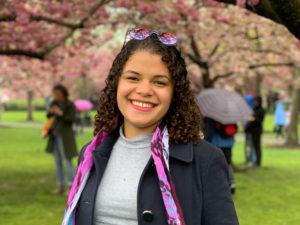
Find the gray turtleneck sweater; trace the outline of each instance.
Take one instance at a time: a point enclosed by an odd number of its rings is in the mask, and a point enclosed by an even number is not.
[[[137,225],[137,191],[139,182],[142,172],[151,156],[151,141],[154,134],[143,134],[130,139],[126,138],[123,133],[123,126],[120,129],[120,136],[114,145],[105,171],[97,192],[94,215],[94,225]]]

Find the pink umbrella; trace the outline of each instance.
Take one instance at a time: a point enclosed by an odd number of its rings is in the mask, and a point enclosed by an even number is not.
[[[77,110],[80,111],[84,111],[89,110],[93,108],[93,104],[90,101],[82,99],[79,99],[75,101],[75,105]]]
[[[9,101],[9,97],[5,95],[5,96],[2,97],[1,102],[2,103],[4,104]]]

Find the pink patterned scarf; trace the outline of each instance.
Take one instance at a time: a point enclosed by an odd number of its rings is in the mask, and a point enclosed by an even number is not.
[[[175,186],[171,178],[171,175],[169,169],[169,139],[167,127],[161,124],[154,133],[153,138],[151,144],[151,151],[153,160],[155,164],[161,192],[164,204],[167,214],[167,220],[168,224],[173,225],[185,225],[185,223],[181,207],[178,200],[176,195]],[[83,156],[83,159],[79,165],[77,171],[69,196],[67,206],[62,225],[75,225],[75,215],[77,203],[89,177],[90,171],[94,163],[92,157],[92,153],[96,148],[99,145],[103,142],[108,135],[108,132],[100,131],[94,138],[92,142],[87,146]]]

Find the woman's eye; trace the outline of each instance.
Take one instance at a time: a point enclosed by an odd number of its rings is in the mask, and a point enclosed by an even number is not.
[[[135,77],[127,77],[128,80],[132,80],[137,81],[139,79]]]
[[[165,86],[167,84],[165,82],[157,81],[154,82],[154,83],[160,86]]]

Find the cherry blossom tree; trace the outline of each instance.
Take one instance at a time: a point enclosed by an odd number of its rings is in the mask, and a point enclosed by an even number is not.
[[[91,29],[106,22],[110,15],[103,7],[110,1],[104,0],[100,0],[96,1],[92,0],[82,1],[78,0],[54,1],[50,0],[40,1],[19,0],[21,1],[5,0],[0,2],[1,6],[0,17],[0,27],[1,31],[0,40],[0,54],[5,55],[22,55],[34,58],[43,59],[56,48],[65,44],[65,42],[71,39],[76,38],[83,42],[92,44],[93,37],[96,35]]]
[[[255,70],[258,78],[260,77],[258,68],[267,67],[291,66],[293,63],[283,56],[280,60],[275,61],[267,60],[275,58],[271,55],[279,55],[281,52],[274,50],[272,46],[260,46],[261,35],[256,32],[259,23],[260,30],[270,30],[269,22],[244,10],[237,9],[234,7],[229,7],[210,1],[206,1],[206,5],[201,1],[191,5],[186,1],[179,0],[171,4],[167,9],[163,8],[159,8],[156,2],[150,2],[146,4],[137,3],[123,6],[129,9],[129,15],[139,10],[142,13],[138,16],[129,16],[126,22],[152,29],[166,30],[180,35],[181,39],[180,45],[182,51],[190,62],[198,66],[198,71],[193,66],[193,74],[202,78],[202,88],[213,87],[218,80],[229,77],[235,74],[240,75],[249,70]],[[254,30],[256,37],[251,37],[250,34]],[[198,91],[201,89],[201,85],[197,85]],[[125,12],[119,17],[125,17]],[[257,5],[257,0],[252,2]],[[261,88],[257,87],[258,93]],[[264,36],[269,35],[268,31]],[[278,29],[278,24],[274,29]]]
[[[101,48],[103,45],[108,44],[112,37],[112,33],[108,31],[103,33],[102,37],[99,37],[96,44],[91,47],[87,48],[87,45],[81,45],[79,40],[74,39],[71,45],[66,44],[63,48],[56,48],[47,58],[47,60],[41,60],[34,58],[20,56],[8,57],[10,56],[0,57],[0,83],[2,88],[8,89],[16,96],[27,96],[28,106],[28,120],[32,120],[33,108],[32,103],[34,96],[41,97],[48,97],[51,93],[52,86],[56,83],[64,83],[69,89],[73,98],[87,98],[87,94],[83,96],[82,92],[87,92],[97,88],[103,86],[103,81],[107,73],[113,57],[113,48],[110,47],[110,51]],[[82,86],[84,81],[88,81],[89,85]]]
[[[202,75],[202,87],[210,87],[223,78],[242,77],[246,74],[255,75],[257,81],[261,81],[261,74],[265,73],[265,67],[269,70],[271,66],[292,66],[293,62],[287,57],[282,55],[270,46],[263,45],[266,37],[261,37],[265,32],[261,20],[251,16],[243,10],[236,10],[219,2],[238,5],[285,25],[297,36],[297,32],[293,28],[298,26],[297,22],[289,23],[287,17],[282,18],[283,13],[279,12],[275,1],[258,0],[216,1],[209,0],[189,1],[177,0],[172,2],[168,1],[146,0],[141,1],[131,0],[122,0],[112,1],[104,0],[94,1],[90,0],[86,1],[58,1],[46,0],[42,2],[27,0],[14,1],[10,0],[1,1],[2,7],[0,13],[0,27],[1,31],[0,38],[0,54],[12,56],[25,56],[49,62],[51,66],[52,80],[72,83],[73,78],[77,81],[80,77],[82,88],[78,89],[87,91],[88,78],[96,66],[88,63],[93,62],[93,54],[88,50],[99,44],[99,39],[103,39],[103,34],[98,30],[108,25],[113,29],[118,29],[124,24],[142,25],[151,28],[166,30],[179,34],[183,37],[180,45],[184,54],[188,59],[190,75],[193,80],[197,82]],[[257,31],[255,37],[251,37],[252,30]],[[194,82],[195,88],[199,90],[201,86]],[[293,9],[288,8],[287,3],[284,3],[286,11]],[[253,28],[253,24],[257,24],[257,29]],[[76,64],[76,68],[69,65]],[[81,96],[88,95],[82,92]],[[259,48],[259,42],[263,43]]]
[[[201,0],[187,1],[179,0],[172,2],[168,1],[146,0],[141,1],[131,0],[119,0],[115,1],[105,0],[85,0],[87,1],[73,0],[56,1],[50,0],[41,1],[27,0],[2,0],[0,3],[0,27],[1,31],[0,40],[0,54],[5,55],[23,55],[43,59],[52,51],[56,48],[64,44],[66,40],[72,38],[77,31],[84,36],[85,41],[91,42],[91,29],[102,24],[112,23],[113,24],[129,19],[127,17],[119,18],[121,20],[111,20],[112,14],[119,10],[126,9],[130,10],[132,7],[137,6],[137,11],[131,16],[135,16],[147,14],[156,14],[163,10],[165,13],[160,19],[162,23],[166,20],[178,21],[180,18],[177,14],[172,15],[169,11],[170,4],[174,3],[179,11],[186,17],[194,21],[199,21],[199,16],[197,12],[197,8],[207,5],[211,6],[224,7],[224,5],[212,0]],[[238,5],[286,26],[295,36],[299,37],[299,10],[300,0],[283,1],[267,0],[218,0],[220,2]],[[166,7],[160,7],[163,3]]]
[[[33,108],[33,102],[34,94],[39,94],[37,95],[43,96],[51,91],[52,78],[51,67],[50,63],[46,61],[42,61],[35,59],[24,59],[8,57],[2,57],[0,60],[0,83],[2,88],[8,89],[15,94],[17,94],[20,96],[27,97],[28,105],[28,111],[27,120],[33,120],[33,114],[32,116]]]

